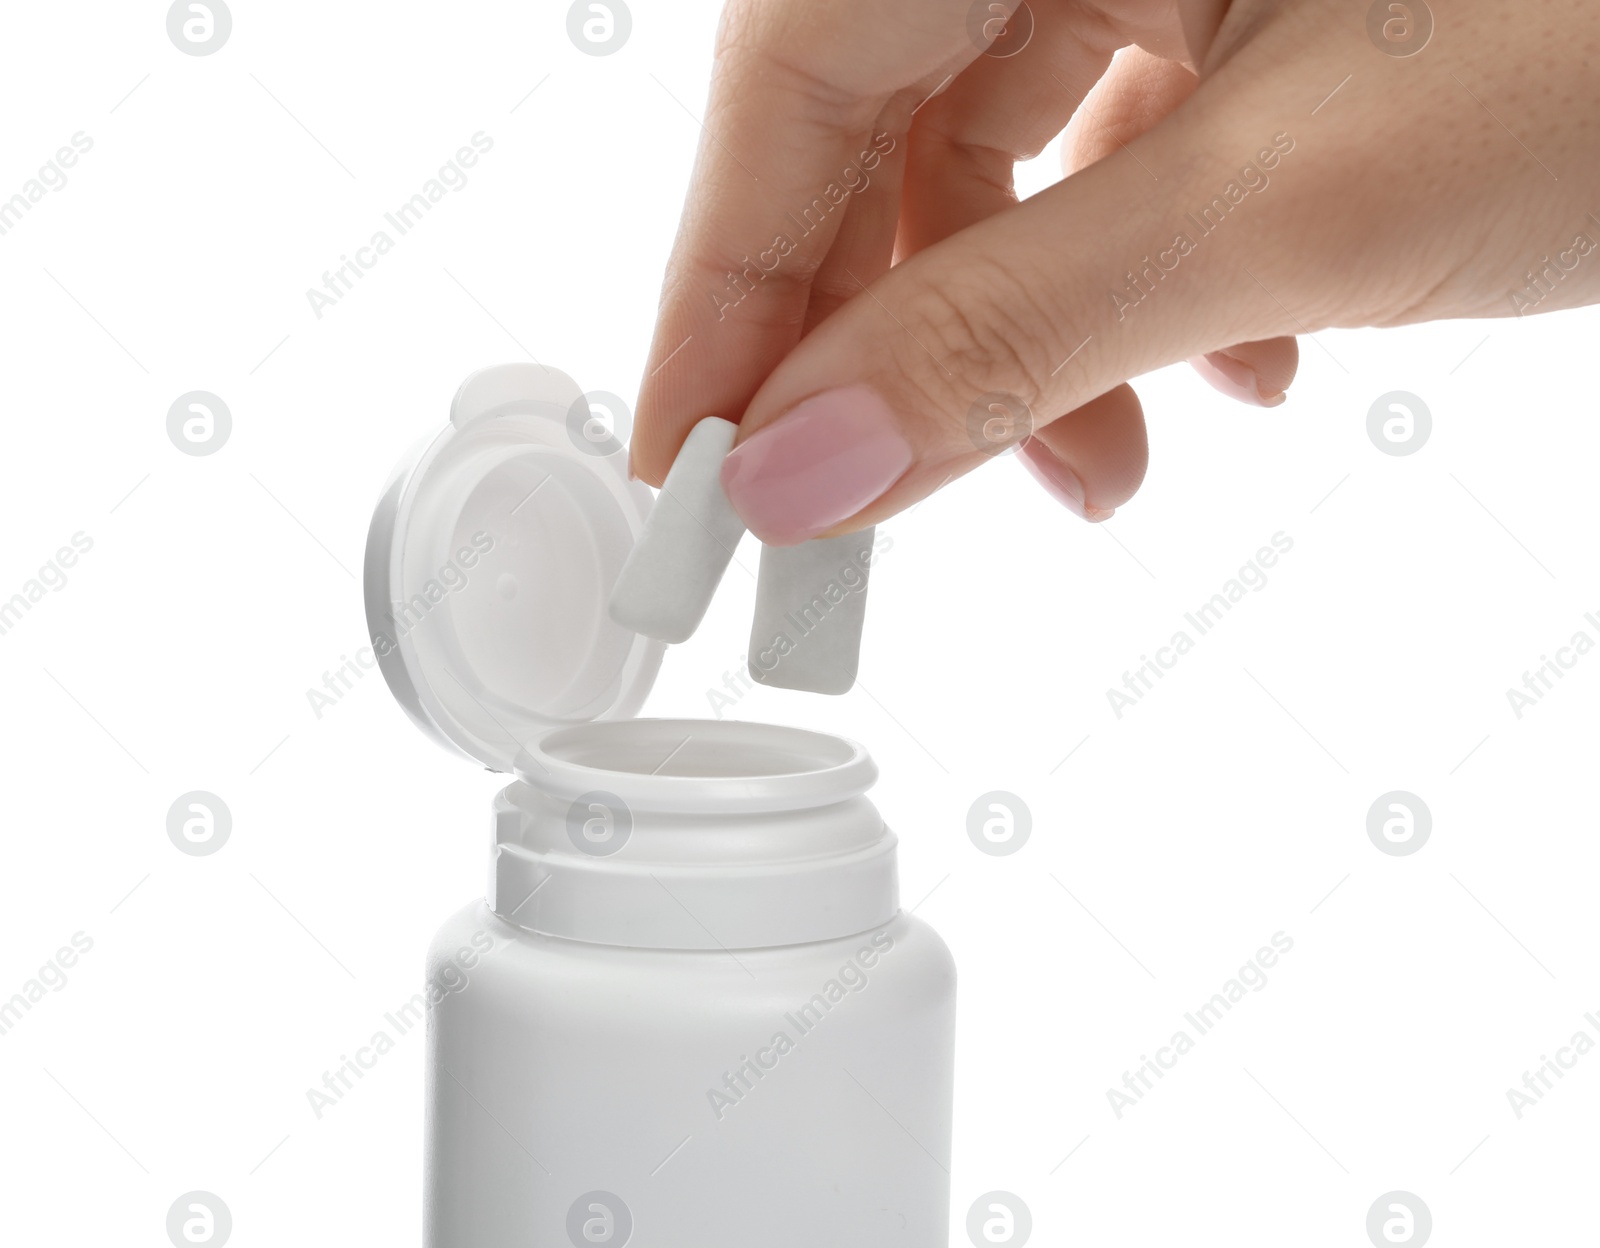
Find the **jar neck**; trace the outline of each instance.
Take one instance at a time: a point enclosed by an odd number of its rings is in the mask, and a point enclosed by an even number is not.
[[[662,811],[629,799],[627,776],[602,777],[594,790],[570,798],[522,780],[499,793],[493,807],[493,857],[488,886],[488,905],[504,920],[529,931],[588,943],[682,950],[738,950],[806,943],[850,936],[885,923],[899,910],[895,839],[870,801],[858,794],[822,805],[786,810],[740,810],[738,781],[701,778],[705,809]],[[731,810],[716,800],[725,782]]]

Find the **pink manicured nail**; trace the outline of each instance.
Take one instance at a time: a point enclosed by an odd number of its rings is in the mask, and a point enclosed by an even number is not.
[[[1049,493],[1074,514],[1089,521],[1102,521],[1114,514],[1114,509],[1095,508],[1086,504],[1084,484],[1075,471],[1036,438],[1028,438],[1019,447],[1022,463]]]
[[[1222,352],[1214,352],[1207,355],[1194,357],[1188,363],[1216,389],[1225,395],[1256,406],[1273,407],[1285,402],[1285,392],[1264,393],[1256,370],[1243,362]]]
[[[894,413],[877,393],[863,384],[823,392],[804,401],[736,447],[724,460],[720,479],[731,503],[753,533],[769,545],[794,545],[811,538],[844,521],[881,496],[911,466],[912,450],[901,434]]]

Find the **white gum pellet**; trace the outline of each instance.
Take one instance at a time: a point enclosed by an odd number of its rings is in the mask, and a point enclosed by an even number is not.
[[[874,548],[874,528],[839,537],[813,540],[789,547],[763,546],[748,661],[749,672],[756,681],[769,686],[827,694],[843,694],[853,686],[857,674],[870,566]]]
[[[676,458],[648,516],[640,538],[624,564],[608,603],[612,620],[643,635],[675,644],[687,640],[696,630],[746,528],[726,498],[719,479],[722,461],[732,447],[737,425],[713,416],[696,423]]]

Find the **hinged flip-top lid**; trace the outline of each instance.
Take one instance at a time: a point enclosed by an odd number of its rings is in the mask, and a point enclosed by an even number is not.
[[[466,380],[453,400],[448,427],[407,454],[385,489],[369,529],[364,581],[368,628],[388,686],[412,718],[432,737],[500,772],[524,771],[528,747],[554,728],[637,714],[655,678],[665,646],[616,625],[607,614],[607,598],[651,506],[650,491],[626,477],[626,452],[602,431],[599,440],[584,395],[570,377],[539,365],[518,363],[485,369]]]

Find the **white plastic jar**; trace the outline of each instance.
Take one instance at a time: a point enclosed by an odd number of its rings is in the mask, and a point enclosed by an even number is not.
[[[623,474],[620,454],[594,454],[584,398],[570,378],[535,365],[509,365],[474,375],[455,398],[449,427],[408,458],[385,491],[368,542],[366,581],[368,619],[389,687],[430,736],[516,780],[495,799],[489,891],[445,924],[429,953],[426,1242],[432,1248],[663,1245],[673,1248],[933,1248],[947,1244],[955,979],[950,955],[932,928],[899,910],[895,838],[865,795],[877,770],[860,746],[822,733],[733,721],[636,719],[664,648],[610,622],[604,604],[649,505],[649,491]]]

